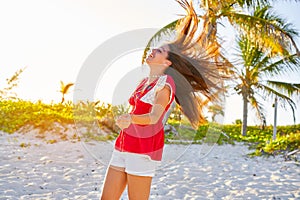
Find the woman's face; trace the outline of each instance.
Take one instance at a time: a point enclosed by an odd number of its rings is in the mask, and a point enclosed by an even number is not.
[[[171,64],[171,62],[167,59],[168,57],[168,53],[169,49],[168,45],[165,45],[158,48],[152,49],[152,50],[151,54],[147,57],[146,62],[148,65],[165,66],[170,66]]]

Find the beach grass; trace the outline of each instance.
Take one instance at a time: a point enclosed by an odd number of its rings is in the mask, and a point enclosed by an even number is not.
[[[101,141],[114,140],[117,136],[119,131],[114,122],[115,116],[128,111],[124,106],[114,106],[99,102],[80,102],[76,104],[69,102],[63,104],[59,103],[55,103],[47,104],[40,101],[35,102],[20,100],[2,100],[0,103],[0,130],[7,133],[13,133],[17,132],[25,134],[34,130],[39,138],[44,139],[48,143],[55,143],[61,140],[68,140],[79,141],[83,139],[86,141],[91,140]],[[223,125],[215,123],[206,123],[199,126],[197,130],[192,128],[186,120],[177,121],[173,119],[168,121],[168,125],[174,128],[166,133],[165,138],[166,143],[172,144],[200,144],[204,143],[213,144],[234,144],[238,142],[246,143],[253,151],[252,155],[260,156],[261,155],[274,155],[293,150],[300,149],[300,125],[280,126],[277,127],[277,136],[275,140],[272,138],[273,134],[273,126],[267,126],[263,128],[257,126],[248,126],[248,131],[246,136],[241,135],[241,124]],[[59,136],[56,138],[52,138],[47,140],[47,134]],[[70,129],[73,129],[70,134]]]

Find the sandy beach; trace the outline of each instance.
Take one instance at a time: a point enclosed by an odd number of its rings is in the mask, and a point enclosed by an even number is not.
[[[278,200],[289,199],[300,199],[300,165],[291,161],[285,161],[282,156],[271,157],[267,158],[263,157],[248,158],[247,153],[252,152],[244,145],[239,144],[235,145],[212,146],[200,145],[165,145],[164,161],[153,180],[150,199],[160,200],[215,199],[274,199]],[[0,199],[59,199],[99,199],[108,161],[113,147],[113,143],[95,142],[84,142],[60,141],[50,145],[39,139],[19,134],[8,134],[0,132],[1,153],[0,162]],[[121,199],[128,199],[126,190]]]

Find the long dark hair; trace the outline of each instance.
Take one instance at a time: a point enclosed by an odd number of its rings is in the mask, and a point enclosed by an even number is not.
[[[217,61],[216,56],[218,53],[218,47],[211,46],[207,41],[205,37],[205,32],[198,32],[198,18],[192,5],[185,0],[177,0],[187,12],[186,16],[178,22],[176,29],[177,33],[176,39],[172,42],[168,43],[169,48],[168,57],[172,64],[165,72],[173,77],[176,87],[176,92],[175,99],[184,115],[188,118],[194,128],[198,128],[198,125],[206,121],[203,112],[203,102],[208,100],[209,101],[219,100],[215,94],[222,89],[222,82],[224,77],[223,70],[224,64]]]

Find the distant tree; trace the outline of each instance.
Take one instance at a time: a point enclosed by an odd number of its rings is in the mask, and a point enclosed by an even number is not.
[[[296,83],[279,81],[278,77],[292,73],[299,73],[300,58],[297,54],[282,56],[272,54],[271,51],[267,51],[250,40],[243,34],[238,41],[239,52],[238,57],[238,64],[233,67],[234,76],[236,76],[234,88],[237,94],[241,95],[243,100],[243,119],[242,134],[246,136],[247,128],[248,106],[250,104],[256,111],[258,117],[262,123],[265,123],[265,110],[263,104],[264,101],[273,100],[275,96],[284,105],[289,105],[292,111],[294,119],[295,121],[295,115],[296,103],[291,99],[292,94],[299,94],[300,82]]]
[[[61,103],[64,103],[65,99],[65,95],[69,92],[70,87],[74,85],[74,83],[69,83],[65,85],[63,82],[64,81],[60,81],[61,86],[59,87],[61,88],[59,92],[62,94],[62,98]]]
[[[3,98],[11,99],[15,99],[17,96],[12,90],[18,86],[19,77],[21,73],[26,69],[24,68],[22,68],[15,72],[13,76],[9,78],[6,79],[6,87],[0,90],[0,99],[5,99]]]
[[[212,105],[211,104],[208,108],[208,112],[212,113],[212,121],[215,122],[216,122],[216,119],[215,119],[217,115],[219,115],[224,116],[224,112],[223,108],[224,110],[223,106],[216,104]]]

